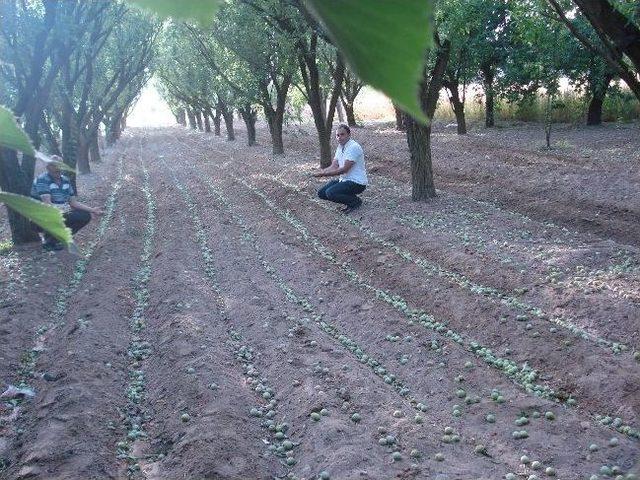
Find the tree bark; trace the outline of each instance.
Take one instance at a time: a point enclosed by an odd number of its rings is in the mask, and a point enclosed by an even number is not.
[[[354,109],[354,105],[353,102],[347,102],[342,102],[342,104],[344,108],[347,120],[347,124],[351,127],[357,127],[357,123],[355,117]]]
[[[270,133],[272,146],[272,153],[275,155],[280,155],[284,154],[283,140],[282,136],[284,116],[284,102],[282,102],[282,109],[280,106],[280,100],[278,100],[278,104],[275,110],[269,102],[269,104],[263,103],[263,109]]]
[[[60,148],[59,141],[51,127],[47,119],[43,115],[42,124],[47,144],[50,152],[55,155],[62,156]]]
[[[592,96],[588,109],[587,116],[587,125],[602,125],[602,113],[603,103],[611,81],[612,79],[611,75],[605,74],[605,78],[591,82],[590,89]]]
[[[337,108],[336,108],[338,116],[338,119],[339,123],[344,123],[345,121],[345,115],[342,101],[341,101],[337,103]]]
[[[268,83],[264,81],[260,83],[261,103],[266,120],[268,125],[271,138],[272,148],[272,152],[275,156],[284,154],[284,148],[282,135],[283,129],[284,115],[286,107],[287,95],[292,79],[293,74],[288,74],[283,77],[281,84],[273,83],[276,94],[275,108],[274,109]]]
[[[256,145],[256,130],[255,126],[257,118],[257,113],[251,105],[247,105],[239,109],[239,112],[245,124],[247,130],[248,140],[248,146],[252,146]]]
[[[183,126],[186,126],[186,113],[184,108],[179,108],[175,114],[175,116],[177,123]]]
[[[106,131],[106,145],[110,146],[114,145],[119,138],[121,134],[120,127],[121,124],[119,116],[116,116],[109,122]]]
[[[76,160],[79,173],[83,174],[87,174],[91,172],[89,161],[89,149],[90,145],[88,140],[82,136],[80,136],[77,147],[77,153]]]
[[[315,126],[317,131],[320,150],[320,168],[326,168],[332,164],[332,156],[330,140],[336,105],[340,95],[345,71],[345,65],[339,54],[337,55],[336,66],[332,73],[333,86],[329,101],[329,109],[325,108],[320,82],[320,74],[317,62],[317,46],[318,39],[317,34],[313,31],[309,44],[299,55],[298,61],[308,103],[312,111]]]
[[[30,192],[31,180],[24,177],[22,172],[19,167],[18,159],[16,151],[4,148],[0,148],[0,187],[4,190],[8,191],[12,188],[11,192],[29,196]],[[40,240],[30,221],[10,208],[6,207],[13,243],[17,245]]]
[[[596,31],[603,41],[613,44],[615,48],[624,53],[631,61],[635,68],[636,74],[640,72],[640,29],[635,23],[620,12],[612,3],[607,0],[574,0],[580,10],[593,26]]]
[[[218,108],[221,112],[224,121],[227,134],[227,141],[235,141],[234,121],[233,110],[229,110],[226,106],[219,105]]]
[[[396,123],[396,129],[400,131],[406,131],[405,118],[405,116],[401,110],[394,104],[394,108]]]
[[[196,120],[197,128],[200,131],[204,131],[202,116],[201,112],[198,110],[199,111],[195,111],[194,114]]]
[[[431,126],[425,126],[418,123],[411,117],[405,116],[404,122],[407,129],[407,140],[410,152],[410,158],[412,178],[412,201],[420,201],[435,197],[436,193],[433,177],[430,139],[431,131]],[[439,47],[435,65],[428,76],[425,68],[420,89],[420,99],[422,109],[430,122],[434,115],[446,67],[450,53],[450,41],[446,41]]]
[[[205,132],[210,133],[211,133],[211,128],[210,119],[206,112],[203,112],[202,115],[204,123],[204,128]]]
[[[191,129],[197,129],[197,125],[195,116],[191,108],[188,108],[186,114],[187,112],[187,117],[190,130]]]
[[[97,163],[101,162],[101,157],[99,145],[98,140],[99,139],[98,135],[93,135],[90,142],[89,153],[90,162]]]
[[[214,124],[214,135],[219,136],[221,136],[221,114],[218,108],[216,111],[215,116],[212,117]]]
[[[587,119],[586,124],[590,126],[602,125],[602,111],[604,96],[600,97],[594,95],[591,100],[589,104],[587,115]]]
[[[411,176],[412,182],[412,201],[418,201],[436,197],[436,191],[433,176],[430,139],[431,131],[431,127],[421,125],[411,118],[407,116],[406,123],[406,132],[410,153]]]
[[[445,88],[449,91],[449,100],[455,115],[457,124],[457,133],[461,135],[467,134],[466,120],[465,115],[464,104],[460,98],[458,84],[452,81],[445,81],[444,84]]]
[[[495,127],[495,101],[494,94],[495,96],[494,87],[494,68],[490,65],[486,64],[481,67],[482,77],[483,75],[483,83],[485,94],[485,128]]]

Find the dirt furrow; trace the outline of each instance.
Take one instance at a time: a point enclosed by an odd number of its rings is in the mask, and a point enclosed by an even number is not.
[[[144,421],[146,437],[131,445],[131,455],[135,456],[141,470],[134,475],[150,478],[269,478],[278,468],[272,459],[263,457],[264,448],[259,427],[248,414],[253,405],[250,391],[242,386],[244,379],[242,372],[235,363],[232,350],[228,344],[228,321],[220,313],[216,299],[202,270],[202,262],[195,230],[192,226],[180,193],[175,187],[170,170],[164,170],[156,158],[166,152],[167,145],[159,141],[150,146],[147,158],[157,207],[158,234],[148,287],[150,295],[145,321],[147,327],[139,333],[138,343],[145,345],[149,353],[140,364],[144,368],[145,396],[140,414]]]
[[[247,208],[254,209],[251,211],[255,211],[255,205],[252,205],[253,202],[252,202],[246,198],[242,197],[242,198],[237,199],[237,201],[232,200],[231,202],[238,205],[247,204]],[[277,229],[278,228],[273,225],[265,225],[264,227],[268,232],[269,226],[270,226],[278,231]],[[325,272],[320,273],[321,271],[322,270],[318,270],[318,275],[324,275]],[[237,190],[238,186],[236,185],[230,190]],[[261,220],[261,224],[264,224],[266,219]],[[296,260],[295,266],[296,264],[296,269],[298,269],[298,264]],[[306,255],[301,256],[306,258]],[[301,273],[297,271],[296,273]],[[308,260],[303,260],[306,261],[310,261]],[[309,279],[306,280],[310,281]],[[315,285],[318,286],[318,284]]]
[[[411,445],[422,449],[416,452],[432,459],[423,469],[436,469],[433,457],[438,447],[437,442],[432,442],[425,453],[424,442],[445,425],[440,421],[431,426],[420,427],[422,420],[413,427],[410,419],[417,415],[407,403],[408,398],[393,395],[393,388],[388,388],[356,359],[335,348],[336,338],[332,342],[314,328],[313,313],[294,302],[278,315],[277,298],[284,296],[273,287],[274,278],[260,276],[260,256],[256,259],[246,258],[246,252],[234,255],[236,239],[243,243],[252,243],[251,239],[241,232],[231,236],[232,227],[226,225],[223,231],[216,232],[214,226],[218,221],[208,223],[211,227],[210,237],[217,239],[219,249],[225,253],[220,264],[221,273],[229,284],[224,294],[233,307],[244,311],[237,318],[247,319],[238,329],[243,330],[248,337],[259,338],[255,348],[259,352],[259,362],[286,394],[276,396],[288,415],[293,415],[291,431],[292,439],[300,442],[301,456],[295,471],[307,478],[326,466],[340,478],[353,478],[357,474],[353,465],[354,456],[379,444],[381,433],[377,433],[376,425],[386,431],[401,432],[402,443],[382,447],[381,452],[402,451],[403,458],[411,457]],[[393,471],[402,471],[407,465],[401,462],[392,467],[388,456],[379,459],[362,457],[355,465],[366,464],[369,478],[385,478]],[[457,454],[459,475],[467,475],[472,471],[465,465],[473,455],[472,449],[464,448]],[[320,426],[328,421],[332,424],[327,428],[315,427],[315,421],[308,416],[325,408],[334,419],[322,420]],[[339,433],[340,447],[331,458],[322,446],[334,443]],[[362,423],[355,426],[350,416],[355,413],[362,416]],[[424,421],[431,423],[435,420],[430,411]],[[394,409],[403,413],[400,419],[392,416]],[[298,320],[285,312],[296,311]],[[366,429],[366,439],[362,439],[362,427]],[[247,282],[244,275],[238,275],[239,270],[246,271]],[[293,384],[283,383],[284,379],[293,379]],[[290,296],[294,294],[283,286]],[[213,219],[218,218],[213,210]],[[268,272],[270,267],[262,266]]]
[[[85,262],[76,267],[74,279],[78,283],[62,293],[53,315],[51,327],[34,351],[39,353],[22,366],[31,368],[23,373],[36,393],[35,398],[18,407],[23,410],[18,424],[20,428],[12,445],[14,460],[8,472],[10,478],[69,478],[78,476],[108,478],[117,478],[117,469],[114,460],[114,446],[117,436],[118,406],[126,376],[127,317],[131,301],[128,287],[142,242],[135,225],[116,223],[111,229],[106,221],[99,228],[95,242],[86,249]],[[142,198],[138,190],[138,170],[136,162],[127,162],[127,175],[122,187],[128,192],[117,205],[122,209],[135,209]],[[109,288],[104,288],[105,277],[109,279]],[[116,213],[107,211],[107,220]]]
[[[9,256],[15,269],[19,271],[18,275],[20,282],[8,285],[12,290],[3,292],[0,307],[0,379],[9,384],[15,384],[21,381],[20,374],[22,361],[30,355],[30,351],[34,346],[34,340],[38,337],[37,330],[45,324],[48,317],[56,308],[56,303],[64,301],[64,289],[74,283],[74,268],[77,268],[78,257],[65,252],[42,252],[40,245],[30,245],[18,248],[14,247]],[[102,181],[87,201],[84,194],[82,200],[92,205],[108,207],[117,203],[120,183],[118,166],[123,154],[116,151],[105,157],[105,163],[96,177]],[[96,238],[100,236],[99,229],[104,220],[92,222],[75,237],[82,251],[92,250]],[[115,216],[120,215],[116,209]]]

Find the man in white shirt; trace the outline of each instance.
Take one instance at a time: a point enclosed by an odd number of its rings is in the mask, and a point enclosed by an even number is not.
[[[368,184],[363,149],[358,143],[351,139],[350,128],[345,124],[340,124],[337,128],[336,134],[338,145],[332,164],[328,167],[314,173],[314,177],[339,176],[339,180],[333,180],[325,184],[317,193],[320,198],[345,205],[343,212],[348,213],[361,206],[362,200],[357,196],[363,192]]]

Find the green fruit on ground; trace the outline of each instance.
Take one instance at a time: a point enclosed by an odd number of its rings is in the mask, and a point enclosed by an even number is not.
[[[486,453],[486,448],[484,445],[480,444],[475,446],[474,451],[477,454],[481,454]]]

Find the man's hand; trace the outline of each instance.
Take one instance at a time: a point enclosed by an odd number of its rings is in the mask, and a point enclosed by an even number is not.
[[[313,172],[312,175],[313,176],[318,178],[324,176],[324,172],[322,171],[315,171],[317,172]]]
[[[92,208],[90,212],[92,216],[99,217],[103,215],[104,213],[104,211],[98,208]]]

